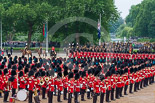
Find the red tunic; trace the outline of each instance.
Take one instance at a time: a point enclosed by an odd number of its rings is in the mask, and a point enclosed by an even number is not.
[[[68,84],[68,91],[69,93],[73,93],[74,91],[74,85],[73,81],[69,81]]]
[[[20,77],[19,80],[19,86],[21,89],[25,89],[25,82],[24,77]]]
[[[63,89],[63,85],[62,80],[58,80],[60,81],[57,81],[58,90],[62,91]]]
[[[100,81],[99,80],[95,80],[94,83],[93,87],[95,91],[95,93],[99,93],[100,92],[99,87],[100,89],[99,84],[100,86]]]
[[[74,81],[74,88],[76,92],[80,92],[80,82],[78,81]]]
[[[51,78],[50,79],[48,82],[48,88],[49,86],[48,90],[52,92],[54,91],[54,80],[55,79]]]
[[[31,78],[29,78],[28,81],[28,90],[33,91],[34,85],[34,80]]]
[[[101,82],[100,85],[100,89],[102,93],[106,93],[106,86],[104,82]]]
[[[106,86],[108,90],[111,90],[111,83],[110,79],[105,79]]]

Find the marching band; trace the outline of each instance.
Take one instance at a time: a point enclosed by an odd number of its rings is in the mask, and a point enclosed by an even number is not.
[[[77,51],[71,54],[70,54],[69,58],[54,58],[45,60],[41,58],[31,57],[27,59],[25,56],[19,57],[15,56],[13,59],[9,54],[8,58],[0,56],[0,99],[3,95],[3,101],[8,102],[9,93],[12,93],[10,98],[14,97],[21,101],[25,101],[28,97],[28,103],[33,103],[33,96],[36,103],[40,103],[41,99],[40,100],[40,95],[42,95],[42,100],[48,98],[48,103],[53,103],[53,97],[57,96],[57,102],[68,101],[68,103],[72,103],[73,96],[75,103],[79,103],[80,101],[86,101],[86,99],[93,99],[93,103],[97,103],[98,98],[100,103],[114,101],[121,98],[125,95],[129,95],[127,91],[129,88],[129,93],[137,92],[141,89],[148,86],[154,82],[155,68],[155,54],[139,54],[117,53],[95,52],[86,51],[82,52]],[[20,95],[21,92],[24,95]],[[81,100],[79,98],[81,95]]]

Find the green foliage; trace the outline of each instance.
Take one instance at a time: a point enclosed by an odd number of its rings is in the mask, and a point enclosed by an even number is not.
[[[142,39],[138,39],[137,42],[153,42],[151,43],[155,42],[155,38],[150,39],[146,38]]]
[[[155,37],[155,0],[144,0],[142,3],[135,6],[132,6],[131,11],[130,9],[130,13],[127,17],[126,20],[128,26],[133,27],[133,31],[135,35],[136,33],[136,36],[145,37],[153,37],[151,38]]]
[[[48,20],[49,27],[47,28],[50,28],[57,22],[63,19],[70,17],[87,17],[96,21],[98,21],[100,13],[102,16],[102,26],[107,30],[105,31],[109,31],[109,26],[110,28],[109,22],[113,22],[116,21],[119,16],[113,0],[0,0],[0,15],[3,19],[3,34],[5,34],[5,38],[9,38],[6,40],[10,41],[16,39],[17,33],[20,33],[28,35],[27,39],[28,43],[28,45],[30,44],[31,40],[43,41],[42,32],[43,23],[47,22]],[[61,41],[69,35],[75,33],[79,33],[84,32],[91,33],[95,38],[96,36],[95,41],[97,40],[97,30],[88,24],[79,22],[73,22],[75,23],[71,23],[67,24],[67,28],[63,26],[63,27],[59,29],[54,36],[55,37],[51,37],[51,40],[54,40]],[[82,39],[80,40],[84,41],[87,39]],[[34,34],[38,34],[38,36],[36,35]]]

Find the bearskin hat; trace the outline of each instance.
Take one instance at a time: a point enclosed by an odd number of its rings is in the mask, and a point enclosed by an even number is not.
[[[2,71],[0,69],[0,75],[2,75]]]
[[[16,74],[16,70],[12,70],[11,72],[11,76],[17,75]]]
[[[123,76],[124,72],[121,68],[120,73],[121,76],[122,74]]]
[[[68,75],[68,71],[66,69],[64,72],[64,76]]]
[[[111,68],[111,74],[115,74],[116,72],[114,67],[112,70]]]
[[[11,68],[14,70],[18,69],[17,68],[17,66],[15,65]]]
[[[86,76],[86,72],[84,70],[82,73],[82,77],[85,77]]]
[[[95,76],[99,76],[100,74],[100,70],[96,69],[94,75]]]
[[[74,69],[74,74],[78,73],[78,70],[76,69]]]
[[[23,69],[23,66],[21,65],[19,65],[18,70],[19,71]]]
[[[16,77],[11,76],[8,80],[11,82],[13,82],[15,78]]]
[[[31,70],[28,75],[29,77],[34,75],[34,71],[32,70]]]
[[[125,68],[124,71],[124,73],[128,73],[128,68]]]
[[[5,76],[8,72],[8,69],[4,69],[4,74]]]
[[[4,69],[4,65],[2,64],[0,67],[0,69]]]
[[[74,75],[73,72],[70,72],[68,75],[68,79],[73,78]]]
[[[62,78],[62,73],[59,72],[57,75],[57,78]]]
[[[75,80],[78,80],[80,78],[80,74],[78,73],[76,73],[75,76]]]
[[[133,73],[134,72],[133,68],[130,68],[130,73]]]
[[[27,66],[24,70],[24,74],[25,73],[29,72],[29,68]]]
[[[88,75],[91,74],[92,74],[92,69],[89,69],[88,71]]]
[[[104,75],[100,75],[100,79],[101,81],[105,79],[105,76]]]
[[[110,71],[108,71],[105,75],[106,77],[110,76]]]
[[[23,75],[23,71],[20,71],[19,73],[19,77],[22,77]]]
[[[40,75],[40,73],[38,72],[36,73],[35,74],[35,78],[39,77]]]
[[[42,71],[41,74],[42,77],[45,76],[46,72],[45,74],[45,71]]]

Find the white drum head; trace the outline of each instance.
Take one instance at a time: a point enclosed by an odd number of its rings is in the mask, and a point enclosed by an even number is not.
[[[17,94],[17,98],[19,101],[23,101],[26,100],[27,96],[26,92],[24,91],[26,90],[20,90]]]

